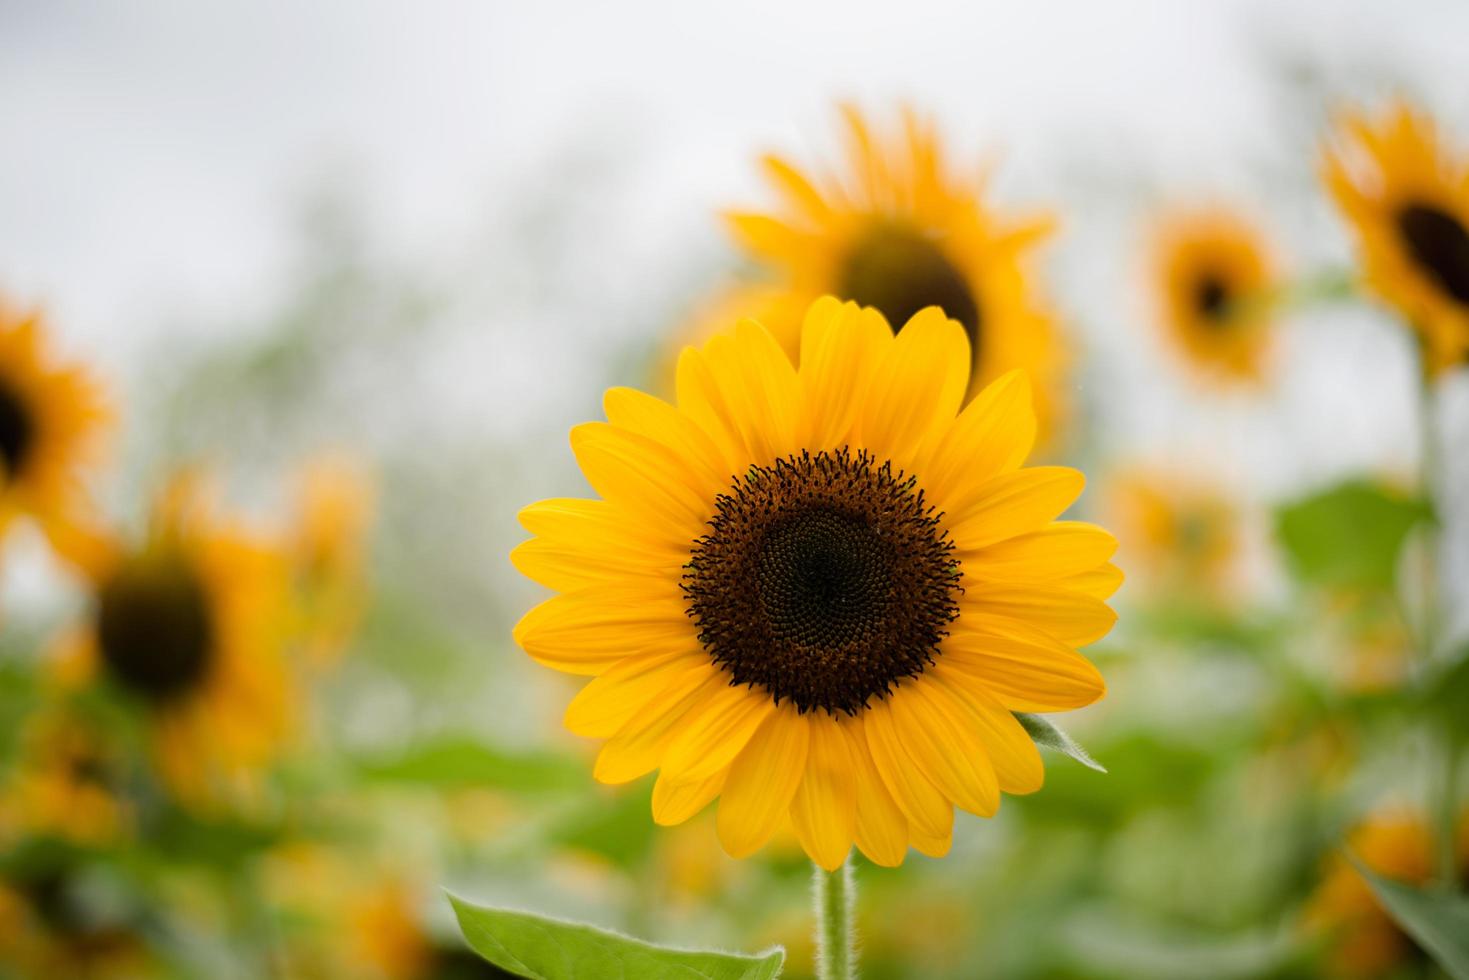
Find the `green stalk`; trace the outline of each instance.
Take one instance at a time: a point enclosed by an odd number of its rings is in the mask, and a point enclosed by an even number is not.
[[[857,977],[855,946],[855,888],[850,859],[834,872],[827,872],[819,866],[814,866],[813,889],[817,936],[817,980],[853,980]]]

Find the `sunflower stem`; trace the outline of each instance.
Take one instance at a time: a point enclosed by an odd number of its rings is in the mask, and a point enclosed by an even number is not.
[[[856,980],[855,929],[855,887],[851,863],[848,859],[836,871],[828,872],[817,865],[813,865],[813,898],[815,907],[818,980]]]

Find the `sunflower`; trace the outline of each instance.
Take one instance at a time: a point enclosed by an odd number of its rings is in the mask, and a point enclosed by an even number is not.
[[[130,825],[131,809],[119,793],[125,778],[125,763],[117,748],[96,725],[63,708],[48,708],[31,717],[23,728],[21,750],[0,805],[13,826],[13,832],[29,836],[51,836],[82,846],[99,846],[112,842]]]
[[[895,336],[879,312],[826,297],[813,303],[802,327],[799,369],[762,325],[748,319],[679,359],[676,406],[630,389],[612,389],[604,401],[609,421],[574,428],[571,445],[599,500],[544,500],[521,511],[522,524],[536,537],[513,550],[512,560],[525,575],[560,593],[529,612],[515,627],[515,639],[536,661],[567,673],[594,676],[566,710],[566,725],[577,734],[605,739],[593,773],[605,783],[624,783],[659,768],[652,808],[657,823],[679,824],[719,796],[716,827],[726,851],[737,858],[756,852],[787,820],[808,854],[825,869],[839,867],[853,842],[879,865],[901,864],[908,846],[939,856],[950,847],[954,805],[985,816],[995,813],[1002,792],[1031,793],[1042,783],[1041,757],[1012,712],[1072,710],[1097,700],[1105,688],[1097,670],[1074,649],[1105,635],[1116,617],[1104,603],[1122,577],[1108,562],[1116,541],[1098,526],[1055,519],[1083,489],[1081,473],[1061,467],[1021,468],[1037,432],[1027,381],[1020,371],[1004,375],[961,411],[971,363],[967,331],[934,307],[919,312]]]
[[[826,293],[878,309],[898,329],[925,306],[936,305],[964,327],[970,343],[972,391],[1017,367],[1028,372],[1036,384],[1035,399],[1043,436],[1050,432],[1062,408],[1062,356],[1052,316],[1038,299],[1027,267],[1029,250],[1049,233],[1054,222],[1047,216],[1010,220],[992,214],[981,200],[982,187],[952,174],[933,126],[910,110],[903,113],[903,136],[882,142],[855,108],[844,106],[849,145],[846,172],[812,179],[781,157],[765,156],[762,166],[784,203],[779,214],[733,212],[727,217],[734,236],[748,254],[774,274],[786,300],[763,321],[794,361],[799,354],[800,325],[808,304]]]
[[[359,465],[342,456],[324,456],[310,463],[301,474],[297,494],[295,523],[287,537],[286,546],[296,585],[293,593],[298,601],[296,634],[302,638],[308,660],[319,666],[331,665],[345,649],[367,606],[368,588],[366,573],[368,536],[374,509],[372,483]]]
[[[120,915],[116,909],[97,909],[88,899],[77,869],[48,859],[26,865],[21,861],[0,879],[0,975],[25,977],[130,978],[158,975],[163,965],[151,951],[136,915]]]
[[[1381,977],[1426,955],[1381,907],[1366,881],[1342,855],[1332,858],[1325,877],[1310,900],[1306,913],[1306,925],[1330,939],[1328,955],[1333,977]],[[1411,812],[1393,812],[1372,816],[1349,836],[1348,848],[1365,866],[1380,875],[1413,885],[1424,885],[1433,877],[1435,846],[1433,832],[1421,816]],[[1458,849],[1460,884],[1469,884],[1469,811],[1461,818]]]
[[[1263,236],[1241,216],[1222,210],[1202,210],[1174,215],[1158,226],[1154,248],[1154,270],[1160,325],[1184,360],[1202,375],[1235,380],[1259,380],[1269,341],[1268,293],[1276,284],[1276,275]]]
[[[160,775],[183,802],[204,802],[248,785],[250,775],[271,758],[287,733],[291,695],[281,649],[285,612],[285,561],[277,551],[246,530],[218,518],[197,479],[187,475],[173,480],[156,501],[146,539],[134,545],[113,543],[105,561],[98,563],[90,619],[63,642],[62,668],[71,680],[104,679],[145,714]]]
[[[76,539],[68,531],[86,514],[81,479],[86,467],[96,461],[110,417],[98,384],[81,366],[59,364],[48,349],[48,338],[37,314],[16,314],[0,300],[0,528],[22,514],[33,517],[60,548]]]
[[[1228,496],[1212,485],[1191,479],[1139,469],[1117,475],[1107,482],[1105,511],[1118,537],[1129,568],[1143,573],[1150,585],[1163,588],[1180,587],[1192,592],[1202,590],[1219,599],[1231,591],[1240,551],[1240,517]]]
[[[1469,357],[1469,161],[1443,146],[1433,122],[1401,102],[1375,121],[1361,115],[1350,115],[1342,122],[1342,146],[1325,157],[1325,181],[1337,204],[1356,232],[1366,286],[1405,317],[1422,339],[1427,374],[1434,377]]]

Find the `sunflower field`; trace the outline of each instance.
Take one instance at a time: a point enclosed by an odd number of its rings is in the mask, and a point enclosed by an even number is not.
[[[1063,2],[985,7],[789,5],[367,3],[185,5],[0,4],[0,230],[0,978],[708,980],[1278,980],[1469,977],[1469,96],[1463,69],[1469,10],[1453,3]]]

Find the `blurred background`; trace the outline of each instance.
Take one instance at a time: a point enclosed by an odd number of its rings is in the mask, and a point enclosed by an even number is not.
[[[796,844],[741,863],[722,855],[708,813],[672,831],[649,820],[650,779],[616,790],[591,781],[592,744],[560,728],[574,682],[533,665],[510,641],[510,627],[543,593],[509,566],[524,503],[587,493],[565,440],[611,384],[658,385],[658,366],[714,292],[751,269],[718,215],[772,202],[756,163],[769,150],[810,167],[840,159],[840,99],[888,122],[905,103],[932,117],[958,170],[987,175],[983,198],[998,213],[1051,213],[1057,223],[1030,270],[1066,338],[1071,415],[1047,455],[1089,472],[1081,509],[1121,538],[1120,626],[1090,652],[1110,682],[1106,700],[1066,720],[1110,775],[1049,755],[1047,787],[988,820],[962,819],[951,857],[861,870],[865,977],[1267,977],[1432,974],[1426,959],[1340,877],[1339,844],[1374,827],[1386,853],[1411,853],[1445,767],[1416,718],[1413,609],[1431,565],[1448,648],[1469,624],[1469,455],[1469,384],[1451,374],[1436,388],[1441,462],[1437,562],[1421,560],[1419,371],[1412,336],[1383,308],[1326,285],[1350,280],[1354,241],[1320,182],[1321,151],[1339,109],[1406,98],[1469,146],[1463,55],[1469,7],[1451,2],[864,4],[625,4],[0,2],[0,293],[11,312],[39,310],[56,356],[96,375],[116,418],[108,454],[85,474],[106,529],[65,544],[23,519],[6,530],[0,573],[0,852],[0,973],[76,976],[470,976],[439,889],[596,922],[660,941],[750,949],[785,943],[791,976],[810,975],[807,867]],[[102,600],[91,582],[117,551],[91,539],[138,541],[181,467],[206,476],[221,511],[289,571],[290,747],[205,804],[153,781],[147,733],[131,756],[108,707],[56,694],[72,636]],[[1161,337],[1151,242],[1170,213],[1222,206],[1248,216],[1299,293],[1272,317],[1270,371],[1246,388],[1205,385]],[[92,778],[46,748],[58,698],[124,772],[97,782],[123,813],[102,831],[27,818],[30,778]],[[1341,920],[1376,937],[1371,950],[1343,950]],[[1387,529],[1371,554],[1347,546],[1364,525]],[[90,796],[60,812],[106,808]]]

